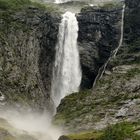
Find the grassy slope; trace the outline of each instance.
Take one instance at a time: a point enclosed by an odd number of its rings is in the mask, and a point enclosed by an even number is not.
[[[117,123],[119,124],[109,126],[105,129],[101,131],[82,132],[82,133],[68,135],[68,138],[71,140],[123,140],[127,139],[138,140],[140,139],[140,135],[137,134],[137,133],[140,129],[140,124],[138,123],[128,123],[125,122],[121,123]]]

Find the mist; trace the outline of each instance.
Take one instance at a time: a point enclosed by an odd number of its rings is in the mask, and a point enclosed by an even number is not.
[[[6,126],[0,126],[7,130],[10,134],[16,137],[19,135],[23,135],[26,134],[32,137],[36,140],[57,140],[62,134],[60,128],[58,128],[52,125],[51,122],[52,121],[51,118],[46,112],[42,113],[33,112],[25,111],[21,111],[19,112],[13,109],[12,110],[0,111],[0,119],[2,119],[8,123],[9,125],[10,126],[4,125]],[[19,137],[18,140],[20,140]]]

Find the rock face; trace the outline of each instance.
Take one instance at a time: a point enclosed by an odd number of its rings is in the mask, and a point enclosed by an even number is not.
[[[64,128],[73,131],[77,131],[95,129],[102,129],[109,124],[114,124],[118,122],[124,121],[135,122],[139,122],[140,112],[140,60],[140,44],[139,31],[140,27],[139,16],[140,16],[139,12],[135,13],[134,11],[139,11],[139,1],[135,0],[127,0],[126,3],[125,23],[124,32],[124,42],[118,53],[116,57],[112,59],[109,63],[108,69],[106,69],[105,73],[101,80],[97,82],[96,88],[92,91],[86,90],[85,92],[75,93],[67,97],[63,100],[58,108],[58,111],[55,118],[55,122],[66,127]],[[134,32],[127,32],[128,29]],[[88,31],[87,29],[84,31]]]
[[[99,9],[95,7],[86,7],[81,10],[81,13],[78,14],[77,17],[79,24],[79,35],[78,40],[80,52],[81,62],[82,69],[83,75],[81,86],[82,89],[88,88],[92,88],[94,80],[98,73],[99,68],[107,61],[111,53],[111,51],[115,49],[118,45],[120,37],[120,24],[121,22],[122,8],[115,8],[111,7],[110,9],[107,9],[103,7]]]
[[[125,41],[128,43],[130,43],[136,40],[140,37],[140,17],[139,19],[140,11],[140,1],[138,0],[126,0],[126,5],[125,20],[125,31],[124,29],[125,37]]]
[[[16,12],[10,12],[1,10],[0,25],[0,67],[0,96],[4,98],[1,100],[1,104],[10,103],[22,103],[26,105],[30,105],[37,108],[41,108],[46,107],[49,99],[49,94],[51,81],[52,65],[54,57],[55,51],[55,46],[57,39],[58,30],[59,24],[59,15],[55,13],[51,14],[40,9],[34,7],[30,7]]]
[[[23,131],[13,127],[8,121],[2,118],[0,118],[0,139],[3,140],[39,140],[35,138],[34,137],[33,135],[28,133],[29,132]]]
[[[100,81],[98,81],[94,91],[86,91],[78,93],[75,93],[71,95],[64,98],[61,103],[57,110],[57,113],[55,117],[55,121],[54,122],[59,125],[64,127],[64,129],[70,131],[74,132],[86,130],[100,130],[104,128],[109,124],[114,124],[123,121],[137,122],[139,121],[140,113],[140,82],[139,84],[140,78],[140,65],[136,64],[132,64],[134,65],[122,65],[114,68],[111,73],[107,73],[104,75]]]
[[[113,65],[111,67],[118,65],[123,65],[135,63],[139,63],[140,57],[140,24],[140,17],[139,19],[140,13],[140,1],[136,0],[126,0],[125,18],[124,25],[124,37],[123,44],[120,49],[116,58],[114,59],[116,60],[111,60],[114,62],[109,64]]]

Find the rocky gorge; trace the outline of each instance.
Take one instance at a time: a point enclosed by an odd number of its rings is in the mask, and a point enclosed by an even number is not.
[[[139,118],[140,112],[139,107],[140,83],[139,85],[140,67],[139,62],[140,58],[139,35],[139,22],[137,19],[139,8],[139,1],[126,1],[126,7],[124,25],[124,40],[122,45],[118,52],[116,57],[112,57],[107,67],[103,77],[97,83],[94,89],[90,90],[86,90],[82,92],[73,94],[63,99],[59,107],[56,115],[55,122],[56,123],[63,125],[69,130],[74,131],[86,131],[91,129],[98,130],[102,129],[109,125],[109,124],[113,124],[126,121],[133,122],[139,122]],[[137,10],[137,14],[135,13]],[[109,35],[106,36],[109,37]],[[115,43],[115,41],[112,42]],[[87,31],[89,30],[84,30]]]
[[[81,12],[76,14],[76,17],[79,25],[78,38],[78,43],[82,74],[82,79],[79,93],[74,93],[64,98],[61,102],[57,109],[57,113],[54,117],[53,123],[61,128],[73,133],[77,132],[86,131],[83,139],[93,139],[97,140],[103,132],[102,131],[109,125],[126,121],[137,124],[137,127],[133,131],[139,134],[140,101],[140,66],[139,62],[140,58],[140,24],[139,20],[140,12],[140,4],[139,0],[126,0],[125,16],[124,23],[124,34],[123,43],[117,54],[117,56],[110,59],[113,50],[114,50],[118,47],[121,35],[122,12],[123,2],[115,4],[109,3],[99,7],[93,6],[84,6],[81,10]],[[12,106],[19,109],[25,107],[30,108],[33,110],[41,111],[46,110],[53,111],[53,102],[50,96],[51,92],[51,84],[53,64],[55,60],[56,46],[61,18],[63,11],[59,11],[55,6],[47,4],[46,8],[43,4],[33,3],[23,3],[22,8],[16,9],[12,7],[2,6],[2,0],[0,0],[0,82],[0,108]],[[8,136],[9,140],[18,139],[16,140],[32,139],[36,139],[26,133],[21,136],[15,137],[9,132],[10,124],[4,120],[0,120],[0,128],[4,126],[6,128],[0,130],[0,139],[7,140],[5,136]],[[110,58],[109,62],[102,78],[97,83],[95,87],[93,88],[94,81],[99,73],[99,70]],[[82,139],[81,135],[77,138],[73,135],[69,137],[62,137],[59,139]],[[105,139],[103,140],[121,140],[123,139]],[[90,134],[91,138],[87,138]],[[94,131],[93,133],[88,131]],[[96,131],[100,131],[97,134]]]
[[[32,100],[29,104],[35,105],[42,108],[45,104],[49,104],[50,99],[47,100],[49,97],[51,87],[52,67],[54,59],[55,53],[55,46],[57,41],[58,29],[61,17],[59,13],[54,9],[46,11],[40,8],[34,6],[30,6],[22,9],[16,12],[8,12],[3,9],[1,11],[1,28],[2,26],[1,35],[1,53],[1,75],[1,94],[5,96],[5,100],[13,101],[11,100],[19,101],[20,103],[32,98]],[[106,61],[109,57],[112,50],[117,47],[120,37],[120,29],[121,11],[121,7],[117,8],[103,9],[100,10],[93,7],[87,7],[80,12],[77,17],[79,24],[79,33],[78,38],[83,78],[82,77],[81,89],[90,89],[97,74],[99,69]],[[18,47],[12,47],[11,45],[16,46]],[[27,104],[28,100],[24,102]],[[10,30],[12,32],[7,32]],[[22,96],[17,96],[20,94]],[[11,97],[9,96],[14,95]]]

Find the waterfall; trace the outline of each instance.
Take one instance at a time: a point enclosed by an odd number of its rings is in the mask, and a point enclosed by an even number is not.
[[[122,16],[121,29],[121,35],[118,47],[113,51],[113,56],[115,57],[122,44],[123,40],[124,32],[123,34],[124,30],[124,23],[125,9],[125,4],[123,5]]]
[[[78,47],[77,43],[78,31],[78,23],[75,14],[70,12],[67,12],[63,15],[62,20],[59,29],[58,42],[56,46],[56,52],[54,65],[53,70],[52,86],[51,95],[53,101],[54,101],[55,106],[56,108],[59,104],[62,98],[74,92],[78,92],[81,81],[81,74],[80,63]]]
[[[110,56],[104,65],[99,69],[98,74],[95,79],[94,83],[93,84],[93,89],[95,86],[97,81],[101,79],[105,71],[108,64],[112,57],[116,57],[116,55],[122,44],[123,40],[124,32],[123,34],[124,30],[124,23],[125,9],[125,5],[124,3],[122,11],[121,26],[121,34],[119,43],[118,47],[114,50],[112,52]]]
[[[55,3],[58,4],[65,3],[70,1],[72,0],[55,0]]]

